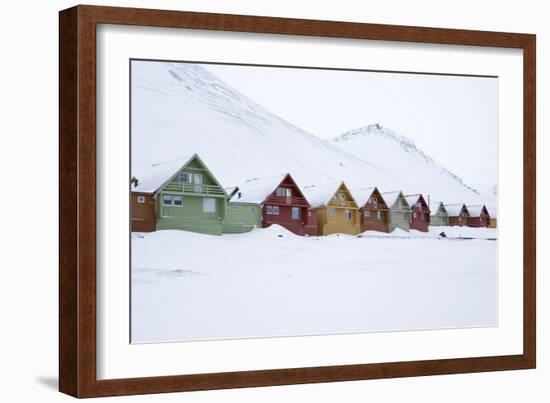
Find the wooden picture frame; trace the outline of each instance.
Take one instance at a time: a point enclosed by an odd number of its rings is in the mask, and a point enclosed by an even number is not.
[[[342,381],[536,368],[536,279],[535,275],[536,223],[535,79],[536,40],[535,35],[387,25],[172,11],[86,6],[77,6],[60,12],[60,52],[59,56],[60,102],[60,173],[59,326],[59,390],[74,397],[88,397],[122,395]],[[524,250],[523,261],[523,354],[515,355],[319,367],[297,368],[125,379],[97,380],[96,375],[96,54],[96,28],[97,24],[110,24],[312,36],[323,37],[511,48],[523,49],[523,145]]]

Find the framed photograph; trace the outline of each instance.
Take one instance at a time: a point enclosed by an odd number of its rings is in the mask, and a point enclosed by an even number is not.
[[[60,12],[60,391],[76,397],[87,397],[326,382],[536,368],[535,290],[536,193],[535,144],[535,35],[94,6],[78,6]]]

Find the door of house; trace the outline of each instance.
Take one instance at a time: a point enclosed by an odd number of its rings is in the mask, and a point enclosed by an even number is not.
[[[203,181],[203,177],[202,174],[195,174],[194,176],[195,192],[200,193],[201,191]]]
[[[286,188],[285,191],[286,198],[286,202],[287,204],[291,204],[292,202],[292,189],[290,188]]]

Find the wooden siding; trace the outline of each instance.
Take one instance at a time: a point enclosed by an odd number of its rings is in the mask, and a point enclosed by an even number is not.
[[[385,232],[389,232],[389,210],[362,208],[359,213],[361,221],[361,232],[364,232],[368,230],[374,231]]]
[[[437,209],[435,213],[436,214],[431,215],[430,225],[433,226],[448,226],[449,224],[449,218],[447,213],[443,205],[441,204],[440,204]]]
[[[273,191],[267,196],[262,205],[262,225],[264,228],[275,224],[280,225],[295,234],[300,235],[317,235],[316,215],[311,212],[310,206],[299,187],[293,179],[290,174],[287,174]],[[277,189],[283,189],[285,196],[277,195]],[[293,210],[299,212],[298,216],[292,214]],[[290,195],[286,196],[288,190]]]
[[[361,233],[361,225],[358,206],[346,186],[342,183],[326,206],[323,206],[316,209],[317,213],[318,235],[327,235],[335,233],[341,233],[355,235]],[[334,211],[334,215],[329,214],[329,210]],[[339,194],[343,195],[340,201]]]
[[[245,233],[257,228],[261,227],[261,209],[260,205],[252,203],[228,202],[226,208],[226,213],[225,218],[222,223],[222,227],[223,233]]]
[[[369,230],[389,233],[389,209],[377,188],[375,188],[366,202],[359,211],[359,215],[361,224],[361,233]]]
[[[470,217],[468,211],[464,205],[461,209],[460,213],[457,215],[449,215],[448,219],[450,227],[451,226],[466,226],[468,225],[469,217]]]
[[[495,218],[491,217],[489,221],[489,223],[488,227],[491,228],[497,228],[497,218]]]
[[[131,221],[131,232],[151,232],[155,231],[156,227],[155,200],[154,196],[146,193],[132,192],[131,197],[130,213]],[[137,201],[143,199],[143,204]]]
[[[393,232],[397,227],[405,231],[410,231],[410,226],[411,214],[410,210],[395,209],[391,209],[389,219],[389,232]]]
[[[468,220],[468,226],[473,227],[488,227],[490,223],[490,217],[488,212],[484,206],[479,216],[475,216],[475,217],[470,216]]]
[[[157,221],[156,226],[158,230],[169,229],[175,229],[221,236],[223,232],[223,222],[226,210],[226,193],[207,168],[198,158],[194,158],[172,176],[174,177],[158,191],[156,197],[156,211]],[[164,204],[164,196],[183,198],[182,206]],[[214,199],[215,211],[209,212],[204,210],[204,199]],[[190,183],[182,181],[180,173],[188,173]]]
[[[222,235],[222,221],[225,216],[225,197],[220,197],[214,198],[215,202],[215,212],[203,212],[203,199],[206,197],[194,196],[183,196],[183,202],[182,206],[168,206],[164,205],[163,200],[164,196],[173,196],[178,194],[171,192],[167,192],[161,191],[157,197],[157,229],[176,229],[209,234],[218,235]]]
[[[422,195],[419,195],[417,202],[411,207],[411,216],[410,229],[414,229],[423,232],[428,232],[428,228],[430,223],[430,210],[425,200]]]
[[[448,226],[449,224],[449,217],[443,212],[438,211],[436,214],[432,215],[431,218],[430,225],[435,226]]]
[[[395,200],[394,205],[390,206],[389,225],[389,231],[392,232],[397,228],[399,228],[405,231],[410,231],[411,215],[411,210],[402,194],[400,194],[396,201]]]

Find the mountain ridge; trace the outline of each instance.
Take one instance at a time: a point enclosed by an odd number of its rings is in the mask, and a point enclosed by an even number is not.
[[[415,177],[395,169],[385,161],[358,155],[354,150],[345,149],[338,141],[322,139],[302,129],[267,110],[222,81],[202,66],[195,64],[141,61],[132,63],[132,168],[132,172],[137,173],[151,164],[179,158],[184,154],[197,153],[225,187],[238,185],[247,179],[289,172],[301,186],[345,181],[350,189],[377,186],[384,190],[402,189],[406,191],[438,193],[435,184],[427,187],[417,183]],[[441,181],[443,191],[437,197],[454,201],[479,202],[479,194],[467,187],[457,188],[448,184],[453,180],[448,176]],[[403,148],[391,158],[399,160],[403,159],[404,149],[410,154],[418,150],[412,141],[402,136]],[[433,161],[432,157],[422,154],[425,161]]]

